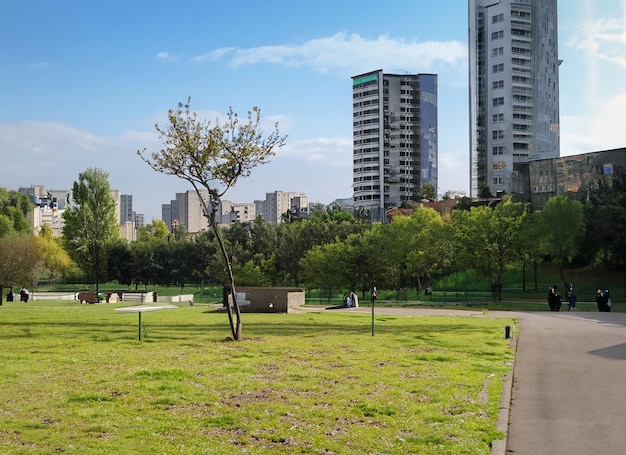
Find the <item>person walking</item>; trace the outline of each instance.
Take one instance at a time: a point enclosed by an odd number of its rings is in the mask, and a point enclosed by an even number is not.
[[[604,297],[604,311],[608,312],[611,311],[611,307],[613,306],[613,302],[611,299],[611,292],[607,289],[605,289],[603,293]]]
[[[596,293],[596,301],[597,307],[599,312],[604,312],[604,299],[602,291],[599,288]]]
[[[576,300],[575,289],[573,283],[570,283],[569,286],[567,295],[568,299],[568,303],[569,307],[568,306],[568,311],[575,310],[576,304]]]
[[[555,283],[549,290],[548,299],[548,303],[551,311],[560,311],[562,303],[562,299],[557,290],[557,286]]]

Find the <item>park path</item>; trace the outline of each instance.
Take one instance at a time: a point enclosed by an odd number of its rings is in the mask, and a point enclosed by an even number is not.
[[[512,455],[531,455],[552,454],[583,455],[596,454],[609,455],[626,453],[626,433],[623,429],[626,419],[626,313],[576,312],[519,312],[517,315],[520,327],[511,396],[506,453]]]

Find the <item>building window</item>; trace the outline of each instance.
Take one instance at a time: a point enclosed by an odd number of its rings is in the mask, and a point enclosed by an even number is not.
[[[493,184],[496,185],[502,185],[503,183],[503,178],[501,177],[493,177]]]
[[[492,154],[495,155],[503,155],[504,153],[504,147],[502,146],[496,146],[492,147]]]
[[[504,48],[502,47],[492,48],[492,57],[497,57],[495,56],[503,55],[504,53]]]
[[[492,66],[492,72],[495,73],[501,72],[504,71],[504,65],[505,64],[501,63]]]
[[[492,16],[492,24],[494,24],[505,21],[504,20],[504,16],[503,13],[500,13],[500,14]]]
[[[492,103],[493,103],[493,107],[504,105],[504,97],[496,97],[498,98],[493,98]]]
[[[496,81],[492,82],[492,89],[500,89],[504,88],[504,81],[502,80],[498,80],[500,81]]]
[[[504,131],[502,130],[495,130],[493,131],[492,132],[492,139],[496,140],[497,139],[503,139],[504,137]]]
[[[498,113],[500,114],[493,114],[492,118],[492,122],[494,123],[503,122],[504,120],[504,114],[502,113]]]
[[[493,40],[502,39],[504,35],[504,34],[503,30],[499,30],[501,31],[492,32],[491,37],[492,42]]]
[[[493,164],[492,168],[495,170],[506,170],[507,166],[505,161],[494,161]]]

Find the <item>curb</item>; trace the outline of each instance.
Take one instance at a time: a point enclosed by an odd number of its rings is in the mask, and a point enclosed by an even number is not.
[[[513,365],[510,372],[504,375],[502,386],[502,392],[500,400],[500,404],[496,424],[496,428],[504,433],[504,438],[499,440],[492,441],[491,448],[491,455],[505,455],[506,451],[509,419],[511,406],[512,389],[514,380],[515,364],[517,354],[518,338],[514,327],[511,342],[514,354]]]

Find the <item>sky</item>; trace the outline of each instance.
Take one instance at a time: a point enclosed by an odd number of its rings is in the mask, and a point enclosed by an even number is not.
[[[377,1],[320,0],[313,2],[286,0],[243,1],[189,0],[167,1],[1,0],[0,9],[0,186],[12,190],[33,185],[44,185],[49,189],[69,189],[83,171],[95,167],[108,173],[111,188],[133,195],[133,210],[144,214],[146,223],[161,217],[161,208],[179,193],[192,189],[184,180],[154,172],[137,154],[137,150],[158,151],[162,146],[154,125],[167,126],[166,111],[191,98],[191,109],[213,123],[231,109],[245,117],[254,105],[261,109],[263,129],[269,135],[276,121],[287,140],[272,159],[228,191],[223,198],[235,202],[253,202],[274,191],[304,192],[311,202],[327,203],[352,196],[352,76],[379,69],[387,73],[438,73],[438,137],[439,195],[451,190],[469,192],[469,149],[467,51],[467,0],[395,0],[387,6]],[[561,156],[626,146],[626,0],[560,0],[559,11]]]

